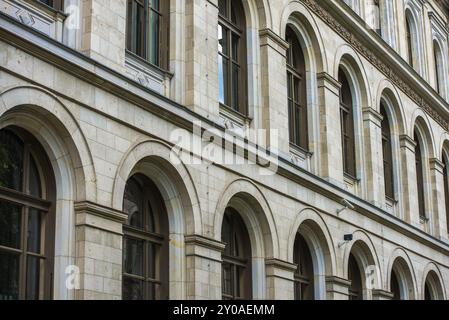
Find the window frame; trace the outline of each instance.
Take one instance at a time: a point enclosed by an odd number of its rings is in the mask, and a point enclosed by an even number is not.
[[[147,63],[160,69],[167,70],[168,68],[169,42],[169,1],[163,0],[159,0],[159,10],[154,9],[151,5],[152,0],[126,0],[126,25],[125,38],[126,42],[125,47],[127,53],[135,56],[143,60]],[[150,44],[149,36],[151,33],[150,29],[151,23],[150,13],[154,13],[158,15],[159,19],[159,27],[157,48],[158,56],[158,62],[151,61],[149,48]],[[143,26],[141,30],[140,40],[141,44],[133,34],[137,33],[136,22],[139,18],[137,16],[137,7],[140,3],[143,11]],[[131,15],[129,11],[130,6],[130,2],[133,12]],[[139,47],[141,52],[137,52]]]
[[[131,217],[127,211],[128,217],[127,222],[123,226],[123,257],[122,280],[122,297],[124,297],[125,287],[124,283],[126,278],[141,281],[143,288],[142,300],[149,300],[148,289],[151,285],[160,285],[159,296],[153,300],[164,300],[169,298],[169,277],[168,273],[161,270],[169,270],[169,254],[168,245],[169,239],[168,228],[167,213],[163,199],[154,183],[148,178],[142,174],[136,174],[128,179],[127,184],[131,182],[136,183],[142,192],[143,198],[141,199],[142,209],[142,221],[143,229],[130,225],[130,219]],[[126,250],[126,240],[135,240],[143,243],[142,270],[142,276],[126,272],[125,268]],[[154,245],[157,248],[156,261],[152,262],[149,256],[149,248]],[[149,275],[149,269],[150,263],[154,263],[155,274],[154,278]],[[149,230],[149,216],[153,217],[155,226],[153,231]],[[153,206],[159,209],[155,214]]]
[[[236,5],[236,0],[223,0],[226,4],[226,10],[227,16],[223,15],[219,9],[218,16],[218,27],[227,31],[227,43],[228,55],[218,50],[218,57],[227,61],[227,78],[223,79],[224,101],[221,101],[219,96],[219,102],[221,106],[239,114],[246,118],[248,115],[248,100],[247,77],[247,66],[246,23],[246,19],[241,1]],[[238,104],[236,108],[232,105],[234,92],[233,89],[233,67],[235,64],[238,68],[240,72],[237,84]],[[236,57],[238,60],[234,59],[232,52],[233,48],[233,34],[238,38],[237,53]],[[234,7],[241,7],[234,11],[236,14],[236,24],[232,20],[231,14]],[[218,74],[219,87],[222,80]]]
[[[39,259],[39,272],[38,279],[39,283],[38,300],[47,300],[53,298],[54,259],[55,245],[55,218],[56,188],[54,174],[49,160],[45,151],[37,140],[29,132],[17,127],[8,127],[1,129],[8,131],[23,142],[23,146],[22,181],[21,190],[16,190],[5,187],[0,187],[0,201],[20,207],[21,224],[20,229],[20,241],[19,248],[16,248],[0,245],[0,251],[8,254],[19,255],[18,286],[18,299],[23,300],[28,299],[27,294],[27,274],[28,258],[31,257]],[[36,210],[41,215],[40,228],[40,248],[39,253],[28,250],[28,220],[31,210]],[[29,193],[31,158],[35,165],[39,176],[40,188],[40,198]]]

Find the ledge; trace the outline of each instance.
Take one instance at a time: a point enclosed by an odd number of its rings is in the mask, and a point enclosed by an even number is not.
[[[74,208],[76,213],[85,213],[100,217],[109,220],[123,224],[127,221],[128,217],[126,214],[120,211],[116,210],[106,207],[90,202],[79,202],[75,203]]]

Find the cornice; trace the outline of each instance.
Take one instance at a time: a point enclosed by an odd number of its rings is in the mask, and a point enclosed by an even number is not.
[[[421,90],[417,90],[419,87],[412,88],[407,82],[415,82],[414,78],[406,77],[398,74],[393,62],[388,65],[385,61],[385,57],[380,58],[362,43],[367,39],[361,40],[360,36],[350,31],[334,18],[335,10],[330,13],[315,0],[301,0],[308,8],[348,43],[355,50],[364,57],[393,83],[427,113],[431,117],[447,131],[449,131],[449,123],[438,111],[430,106],[439,104],[446,108],[445,113],[449,108],[449,104],[436,94],[436,92],[421,78],[422,85],[427,88],[430,93],[431,97],[426,99],[424,97],[429,94]],[[396,54],[398,58],[403,59]],[[382,50],[379,46],[378,50]]]

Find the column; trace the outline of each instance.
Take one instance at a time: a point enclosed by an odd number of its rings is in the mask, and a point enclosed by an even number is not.
[[[320,175],[329,181],[344,188],[343,177],[343,164],[340,119],[340,108],[339,91],[341,86],[339,82],[330,75],[325,72],[318,74],[318,81],[320,117],[320,133],[321,143],[320,147],[321,169]]]
[[[446,183],[444,175],[444,166],[443,162],[436,158],[432,158],[434,159],[430,159],[430,173],[432,189],[433,217],[432,215],[431,219],[431,223],[433,227],[433,231],[432,234],[438,238],[445,240],[448,238],[448,234],[446,218],[446,203],[444,187],[444,183]]]
[[[348,300],[349,298],[349,288],[351,284],[351,281],[335,276],[327,276],[326,279],[326,283],[327,299],[330,300]]]
[[[289,139],[288,107],[287,88],[286,53],[289,44],[270,29],[264,29],[259,32],[260,38],[261,72],[262,72],[262,95],[263,99],[262,110],[262,116],[261,123],[257,126],[267,130],[267,147],[276,149],[285,154],[289,154],[290,150]],[[278,138],[276,142],[269,140],[271,130],[278,130]],[[262,140],[259,143],[265,144]],[[258,112],[257,108],[254,113]]]
[[[366,196],[367,200],[377,206],[384,208],[385,206],[385,188],[383,176],[384,171],[383,164],[382,139],[381,125],[382,115],[372,108],[365,108],[363,111],[364,135],[364,149],[366,157],[366,180],[367,194]]]
[[[185,237],[187,273],[187,299],[194,300],[222,300],[221,279],[221,275],[222,253],[225,247],[224,243],[212,239],[197,235],[190,235]]]
[[[126,221],[127,215],[119,211],[89,202],[75,203],[76,244],[76,265],[79,269],[79,287],[75,292],[75,297],[77,300],[108,299],[121,299],[122,281],[122,239],[123,237],[122,226]]]
[[[415,154],[416,143],[413,139],[406,135],[402,135],[400,138],[400,142],[402,170],[402,177],[401,175],[403,192],[403,219],[407,222],[417,227],[420,227],[419,216],[419,206],[417,194],[418,194],[416,173]]]
[[[296,265],[288,262],[276,259],[267,259],[265,262],[265,268],[267,283],[267,299],[276,300],[294,300],[294,273],[297,268]]]

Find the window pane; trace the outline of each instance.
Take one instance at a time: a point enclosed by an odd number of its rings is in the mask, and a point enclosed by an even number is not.
[[[219,102],[227,105],[228,103],[228,94],[227,96],[228,88],[228,60],[219,54],[218,58],[219,84]]]
[[[160,9],[160,1],[158,0],[151,0],[151,4],[150,5],[152,9],[159,11]]]
[[[235,110],[240,111],[239,108],[239,83],[240,69],[238,65],[234,64],[232,66],[232,108]]]
[[[159,42],[160,22],[160,18],[159,14],[153,11],[150,11],[150,20],[148,46],[148,51],[149,55],[148,60],[152,63],[156,65],[159,65]]]
[[[227,0],[219,0],[218,3],[219,13],[225,17],[227,16],[227,8],[226,3],[227,5]]]
[[[40,271],[41,269],[40,267],[42,260],[36,257],[28,256],[27,259],[27,270],[26,293],[26,299],[31,300],[38,300],[39,298]]]
[[[143,58],[145,58],[144,49],[144,38],[146,25],[145,24],[145,17],[144,10],[145,12],[143,5],[137,5],[136,8],[136,13],[134,19],[135,23],[133,27],[134,29],[135,53],[138,55]]]
[[[161,299],[160,286],[159,284],[151,282],[148,282],[146,286],[147,294],[147,300],[152,300]]]
[[[143,281],[131,278],[124,276],[123,283],[123,300],[142,300],[143,298]]]
[[[21,212],[21,207],[5,201],[0,201],[0,245],[13,248],[20,248],[21,226],[22,217]]]
[[[223,294],[229,295],[233,295],[233,287],[232,282],[233,284],[232,277],[232,265],[231,265],[227,263],[223,263],[222,268],[222,290]]]
[[[14,254],[4,253],[6,252],[0,252],[0,300],[17,300],[19,297],[19,256]]]
[[[156,231],[155,217],[154,214],[153,207],[152,207],[150,202],[149,201],[147,205],[148,207],[148,231],[151,232],[156,233],[157,229]]]
[[[238,52],[239,40],[239,36],[233,33],[232,36],[232,59],[237,62],[239,61]]]
[[[222,53],[227,56],[228,54],[228,30],[219,24],[218,27],[218,51]]]
[[[42,213],[35,209],[29,209],[28,220],[28,239],[27,243],[28,249],[27,247],[28,252],[40,253],[41,249],[41,235]]]
[[[127,238],[125,238],[125,242],[124,247],[125,251],[124,256],[124,269],[126,273],[141,276],[143,276],[143,241]]]
[[[0,186],[20,191],[22,190],[23,159],[24,149],[22,141],[20,141],[18,137],[9,131],[5,130],[0,130]]]
[[[129,218],[130,225],[134,227],[144,229],[142,204],[143,198],[142,190],[138,182],[132,177],[128,182],[125,189],[124,202],[124,211],[128,214]]]
[[[29,191],[30,195],[41,198],[41,183],[39,173],[35,162],[33,158],[31,156],[30,167],[29,187]]]
[[[156,278],[157,268],[157,255],[158,247],[157,245],[152,243],[148,243],[148,267],[147,265],[148,271],[148,277],[152,279],[158,279]]]

